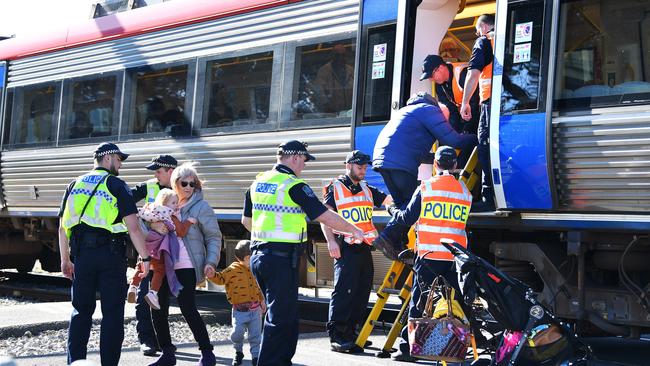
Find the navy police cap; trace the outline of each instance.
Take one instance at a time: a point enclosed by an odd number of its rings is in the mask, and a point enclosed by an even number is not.
[[[445,62],[440,56],[436,55],[428,55],[424,60],[422,66],[422,73],[419,80],[421,81],[425,79],[431,78],[434,71],[441,65],[445,63]]]
[[[308,147],[307,143],[295,140],[292,140],[279,145],[277,152],[277,155],[302,155],[306,156],[306,161],[315,160],[316,158],[308,152],[307,147]]]
[[[359,150],[354,150],[347,154],[347,156],[345,162],[347,163],[361,165],[370,164],[372,161],[371,157],[368,155]]]
[[[443,169],[452,169],[454,165],[457,161],[457,155],[455,149],[449,146],[441,146],[436,150],[435,157],[435,161],[438,162],[439,167]]]
[[[160,168],[172,168],[172,169],[177,167],[178,163],[176,159],[170,155],[159,155],[151,159],[153,163],[147,164],[146,169],[154,171]]]
[[[125,161],[130,155],[122,152],[121,152],[117,145],[109,142],[103,142],[97,146],[94,152],[94,158],[102,157],[106,155],[115,154],[119,156],[122,161]]]

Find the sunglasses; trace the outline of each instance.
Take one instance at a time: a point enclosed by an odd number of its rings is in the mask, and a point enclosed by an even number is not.
[[[196,183],[193,181],[189,182],[185,181],[181,181],[180,183],[182,187],[187,187],[188,185],[192,188],[194,188],[196,187]]]

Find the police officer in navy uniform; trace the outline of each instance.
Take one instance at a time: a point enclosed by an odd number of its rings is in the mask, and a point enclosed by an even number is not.
[[[177,160],[171,155],[159,155],[152,158],[152,162],[146,166],[146,169],[154,171],[154,178],[138,184],[132,190],[133,197],[136,203],[144,199],[146,203],[153,203],[158,192],[163,188],[171,188],[170,178],[172,173],[178,164]],[[136,309],[136,317],[137,323],[136,328],[140,345],[140,349],[143,354],[147,356],[154,356],[159,348],[153,327],[150,308],[144,299],[149,290],[150,281],[152,274],[141,280],[138,290]]]
[[[63,197],[59,213],[60,218],[59,241],[62,273],[72,281],[72,303],[74,310],[71,317],[68,334],[68,363],[86,358],[87,346],[96,303],[95,296],[99,290],[102,314],[100,344],[101,362],[103,366],[118,365],[124,333],[124,307],[127,287],[126,278],[126,247],[127,232],[136,249],[143,259],[145,275],[149,270],[149,258],[145,248],[144,237],[136,217],[137,209],[130,188],[117,176],[122,163],[129,155],[122,152],[113,143],[101,143],[94,152],[95,165],[94,169],[70,183]]]
[[[340,176],[325,188],[324,203],[330,209],[339,213],[347,221],[364,231],[366,242],[361,244],[353,244],[344,236],[336,233],[323,224],[322,230],[327,241],[329,254],[334,260],[334,289],[330,301],[327,328],[330,339],[331,349],[338,352],[362,352],[363,350],[355,344],[357,325],[363,326],[374,274],[373,262],[371,254],[371,243],[378,233],[372,222],[373,207],[379,208],[384,204],[389,204],[393,201],[382,191],[367,184],[364,180],[368,165],[373,162],[370,156],[358,150],[354,150],[348,154],[345,161],[347,174]]]
[[[280,145],[277,151],[277,164],[270,170],[259,174],[246,194],[242,223],[251,233],[252,244],[251,269],[266,299],[268,307],[265,319],[258,364],[266,366],[279,366],[292,365],[291,360],[295,352],[299,333],[298,324],[298,269],[299,259],[303,249],[303,243],[307,241],[307,217],[320,222],[334,229],[349,235],[360,244],[364,239],[363,232],[323,205],[308,185],[298,177],[304,168],[306,162],[315,159],[308,151],[306,143],[293,140]]]

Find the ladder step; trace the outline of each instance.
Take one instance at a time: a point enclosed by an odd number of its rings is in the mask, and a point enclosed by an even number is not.
[[[393,295],[398,295],[401,291],[401,289],[386,288],[381,291],[382,292],[386,294]]]

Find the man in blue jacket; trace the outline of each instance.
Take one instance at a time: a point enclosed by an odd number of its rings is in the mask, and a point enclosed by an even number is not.
[[[391,119],[378,136],[374,150],[373,169],[380,173],[393,199],[395,207],[404,210],[419,183],[418,178],[418,168],[422,159],[429,156],[432,147],[436,139],[442,145],[447,145],[456,148],[465,149],[477,145],[477,136],[473,134],[460,134],[454,130],[443,113],[436,99],[427,93],[419,93],[412,96],[407,102],[405,107],[401,108],[395,118]],[[399,253],[406,246],[409,227],[399,224],[392,218],[384,230],[372,244],[381,250],[388,259],[396,260]]]

